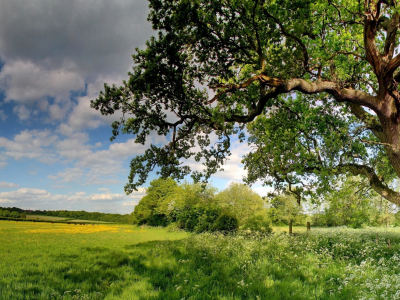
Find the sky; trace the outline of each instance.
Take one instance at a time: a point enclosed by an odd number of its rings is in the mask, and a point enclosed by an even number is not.
[[[104,82],[120,84],[134,64],[131,57],[137,47],[144,49],[146,40],[156,34],[147,20],[148,2],[144,0],[79,0],[60,1],[46,0],[0,0],[0,207],[19,207],[24,209],[69,210],[80,210],[127,214],[132,212],[135,206],[145,194],[145,189],[157,175],[152,174],[142,188],[130,195],[125,195],[123,189],[127,181],[130,159],[143,153],[150,143],[161,144],[167,141],[165,137],[152,136],[145,146],[134,143],[133,136],[121,135],[114,141],[110,142],[112,122],[118,119],[120,115],[104,116],[90,107],[90,100],[95,99],[102,89]],[[249,151],[248,145],[235,142],[232,148],[232,155],[223,172],[219,172],[212,177],[212,184],[220,190],[225,188],[233,181],[241,182],[245,172],[240,162],[242,155]],[[256,183],[252,188],[262,196],[266,195],[268,189]],[[195,169],[202,167],[189,162]]]

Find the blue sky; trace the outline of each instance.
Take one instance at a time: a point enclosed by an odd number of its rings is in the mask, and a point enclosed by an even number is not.
[[[135,155],[142,154],[150,142],[160,144],[167,142],[165,137],[152,136],[145,146],[134,144],[132,136],[120,135],[114,142],[110,142],[111,130],[110,124],[120,116],[105,117],[90,107],[90,100],[95,99],[102,88],[104,82],[120,84],[133,64],[131,57],[136,47],[143,48],[147,39],[155,34],[147,20],[148,2],[143,0],[126,1],[88,0],[83,1],[23,0],[0,0],[0,206],[13,206],[29,209],[59,209],[130,213],[144,194],[144,188],[130,195],[124,195],[123,187],[127,181],[129,162]],[[212,183],[222,190],[232,181],[240,181],[245,173],[240,164],[241,156],[249,150],[246,144],[233,143],[233,154],[224,171],[214,175]],[[262,195],[266,195],[267,189],[255,184],[254,189]],[[189,161],[193,168],[202,167]],[[156,177],[152,174],[150,181]]]

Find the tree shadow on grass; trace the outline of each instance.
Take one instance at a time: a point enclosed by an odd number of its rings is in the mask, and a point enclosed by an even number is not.
[[[328,292],[331,287],[325,284],[330,277],[339,277],[342,270],[331,269],[327,272],[314,273],[305,266],[296,266],[286,262],[260,256],[251,257],[248,261],[241,261],[235,254],[231,255],[182,240],[177,241],[154,241],[126,246],[119,251],[112,250],[105,247],[83,247],[76,253],[54,255],[48,260],[55,264],[46,274],[37,266],[24,268],[24,276],[18,277],[21,299],[152,299],[156,300],[181,299],[264,299],[334,299]]]

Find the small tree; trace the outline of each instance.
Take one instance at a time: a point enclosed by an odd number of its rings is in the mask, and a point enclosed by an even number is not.
[[[20,217],[20,213],[16,211],[12,211],[10,214],[10,217],[15,218],[19,218]]]
[[[369,222],[373,207],[373,203],[371,200],[376,194],[371,192],[371,191],[363,180],[359,177],[349,176],[351,177],[341,177],[333,191],[324,194],[326,202],[326,206],[324,213],[324,218],[327,226],[341,226],[343,225],[358,228],[364,224],[368,224]]]
[[[297,200],[293,195],[287,194],[282,194],[270,199],[270,208],[268,214],[273,223],[278,224],[284,224],[288,225],[291,220],[293,224],[294,223],[299,223],[303,216],[303,210],[301,206],[297,201]]]
[[[214,230],[219,231],[226,234],[227,233],[233,233],[237,231],[239,227],[239,223],[237,218],[233,215],[228,213],[223,213],[215,220]]]
[[[237,216],[240,224],[245,223],[248,218],[256,214],[259,214],[263,212],[266,213],[266,205],[263,199],[247,185],[235,182],[229,184],[228,188],[222,191],[216,195],[216,201],[223,210],[228,212]]]
[[[175,188],[177,187],[177,183],[171,178],[163,179],[160,178],[152,181],[149,188],[147,189],[146,194],[135,207],[133,212],[131,215],[134,223],[139,224],[147,224],[157,226],[166,225],[166,218],[165,214],[160,213],[158,209],[165,199],[167,197],[175,192]]]

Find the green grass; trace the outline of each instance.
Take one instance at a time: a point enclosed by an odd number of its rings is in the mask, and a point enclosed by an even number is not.
[[[190,235],[179,232],[169,232],[160,228],[142,228],[125,225],[77,225],[0,221],[0,299],[187,299],[385,299],[399,299],[400,295],[397,291],[400,284],[400,229],[371,229],[355,230],[343,228],[333,229],[314,229],[309,233],[305,232],[292,236],[285,234],[276,234],[265,237],[254,235],[225,236],[217,234]],[[391,241],[391,249],[387,245],[388,237]],[[376,233],[380,238],[376,244]]]
[[[57,222],[64,221],[72,219],[70,218],[57,217],[51,216],[33,215],[32,215],[26,215],[26,219],[28,220],[32,220],[49,221],[53,221]]]
[[[88,223],[93,224],[91,223],[96,224],[112,224],[112,222],[100,221],[86,220],[74,219],[70,220],[72,219],[68,220],[69,223]]]
[[[48,216],[38,215],[27,215],[25,220],[42,221],[53,222],[72,223],[77,223],[104,224],[112,224],[112,222],[100,221],[86,220],[76,219],[61,217]]]

